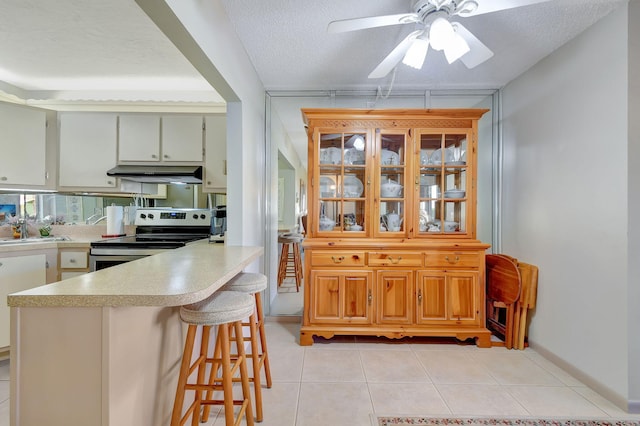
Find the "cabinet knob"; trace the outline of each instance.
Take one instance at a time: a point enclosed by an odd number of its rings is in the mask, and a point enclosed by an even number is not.
[[[153,154],[152,153],[151,158],[155,158],[154,159],[159,157],[155,154]]]
[[[0,263],[0,267],[4,266],[3,265],[1,261]]]
[[[418,303],[421,304],[422,300],[422,292],[420,288],[418,291]]]
[[[372,301],[372,292],[370,288],[368,291],[368,304],[371,305]]]
[[[169,157],[169,155],[165,154],[163,157],[166,159],[170,158]]]
[[[68,260],[70,261],[68,262],[72,263],[76,263],[76,259],[72,258]]]
[[[113,185],[113,181],[109,180],[107,182],[108,185]]]
[[[460,260],[459,257],[460,256],[455,256],[455,258],[454,259],[450,259],[449,256],[445,256],[445,260],[451,264],[456,264]]]
[[[5,181],[9,179],[5,176],[1,176],[3,177],[0,177],[0,181]]]
[[[334,256],[331,257],[334,263],[338,264],[343,262],[345,258],[343,257],[345,256],[341,256],[337,258]]]

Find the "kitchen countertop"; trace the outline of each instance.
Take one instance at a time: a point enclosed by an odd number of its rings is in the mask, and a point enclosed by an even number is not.
[[[262,247],[229,246],[220,244],[210,244],[206,240],[183,247],[54,283],[9,295],[6,303],[12,307],[57,307],[136,306],[179,306],[203,300],[264,253]],[[44,245],[75,242],[51,242],[20,245],[20,249],[27,246],[37,246],[42,249]]]

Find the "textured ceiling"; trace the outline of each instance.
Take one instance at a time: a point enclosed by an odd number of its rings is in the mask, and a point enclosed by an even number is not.
[[[220,100],[211,87],[152,22],[133,0],[0,0],[0,80],[44,97],[59,96],[62,90],[68,97],[83,98],[86,91],[93,97],[106,96],[111,99],[124,98],[161,100],[163,96],[169,100]],[[112,93],[97,95],[99,91]],[[125,92],[133,93],[126,97]]]
[[[366,89],[388,84],[391,78],[371,80],[366,77],[390,51],[415,28],[412,24],[391,26],[336,34],[327,34],[327,24],[333,20],[411,12],[414,0],[270,0],[266,1],[246,0],[221,0],[267,90],[296,89]],[[471,70],[458,61],[449,66],[441,52],[430,52],[422,70],[414,70],[402,64],[398,65],[394,87],[400,89],[500,88],[626,0],[552,0],[547,2],[466,18],[455,18],[462,23],[495,53],[495,57]]]
[[[219,96],[132,0],[0,0],[0,92],[40,99],[51,98],[73,100],[90,99],[201,102],[222,102]],[[392,76],[372,81],[366,77],[388,53],[413,29],[413,25],[398,25],[337,34],[327,34],[327,24],[333,20],[410,12],[414,0],[205,0],[221,1],[267,91],[290,90],[389,89]],[[459,18],[461,22],[496,54],[493,58],[470,71],[459,61],[449,66],[440,52],[430,52],[423,70],[413,70],[401,64],[396,68],[393,90],[427,90],[467,88],[492,89],[500,88],[534,64],[627,0],[551,0],[542,3],[466,18]],[[303,135],[292,139],[303,161],[306,157],[305,140],[300,118],[300,105],[295,102],[281,102],[277,110],[291,135]],[[503,0],[517,3],[528,0]]]

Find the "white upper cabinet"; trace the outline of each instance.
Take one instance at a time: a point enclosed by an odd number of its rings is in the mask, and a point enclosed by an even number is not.
[[[111,113],[64,112],[59,114],[60,149],[59,158],[59,187],[106,188],[116,188],[117,178],[107,176],[106,172],[116,165],[117,135],[117,114]]]
[[[203,117],[199,115],[164,115],[162,118],[162,161],[199,162],[203,162]]]
[[[119,162],[170,162],[174,163],[197,162],[203,162],[203,117],[199,115],[167,115],[137,114],[121,114],[119,118],[119,140],[118,145],[119,149],[118,158]]]
[[[205,116],[205,145],[206,149],[205,172],[203,189],[207,192],[211,192],[226,193],[227,181],[226,138],[226,116],[222,115]]]
[[[152,161],[156,162],[160,161],[160,117],[157,115],[143,115],[134,114],[130,115],[119,115],[119,122],[118,161]]]
[[[47,182],[46,157],[46,111],[12,104],[0,103],[0,145],[2,149],[0,156],[0,187],[6,186],[45,186]]]

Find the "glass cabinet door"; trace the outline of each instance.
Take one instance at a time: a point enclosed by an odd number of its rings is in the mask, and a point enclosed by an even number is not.
[[[408,147],[409,137],[407,131],[377,130],[376,138],[378,143],[376,167],[378,203],[376,203],[379,222],[371,225],[376,227],[376,235],[380,237],[391,236],[398,236],[405,233],[408,225],[406,220],[406,196],[410,191],[407,166],[411,151]]]
[[[419,148],[419,182],[418,223],[417,228],[419,235],[430,236],[440,234],[457,234],[466,233],[469,225],[467,221],[470,196],[467,191],[470,185],[467,158],[467,141],[469,136],[466,132],[456,133],[423,133],[417,135]]]
[[[368,225],[365,205],[366,195],[367,161],[369,146],[369,138],[366,131],[343,132],[325,132],[319,131],[316,135],[318,141],[317,145],[318,183],[317,187],[319,204],[318,209],[318,230],[320,234],[329,233],[334,234],[339,233],[345,236],[362,236],[366,234]]]

